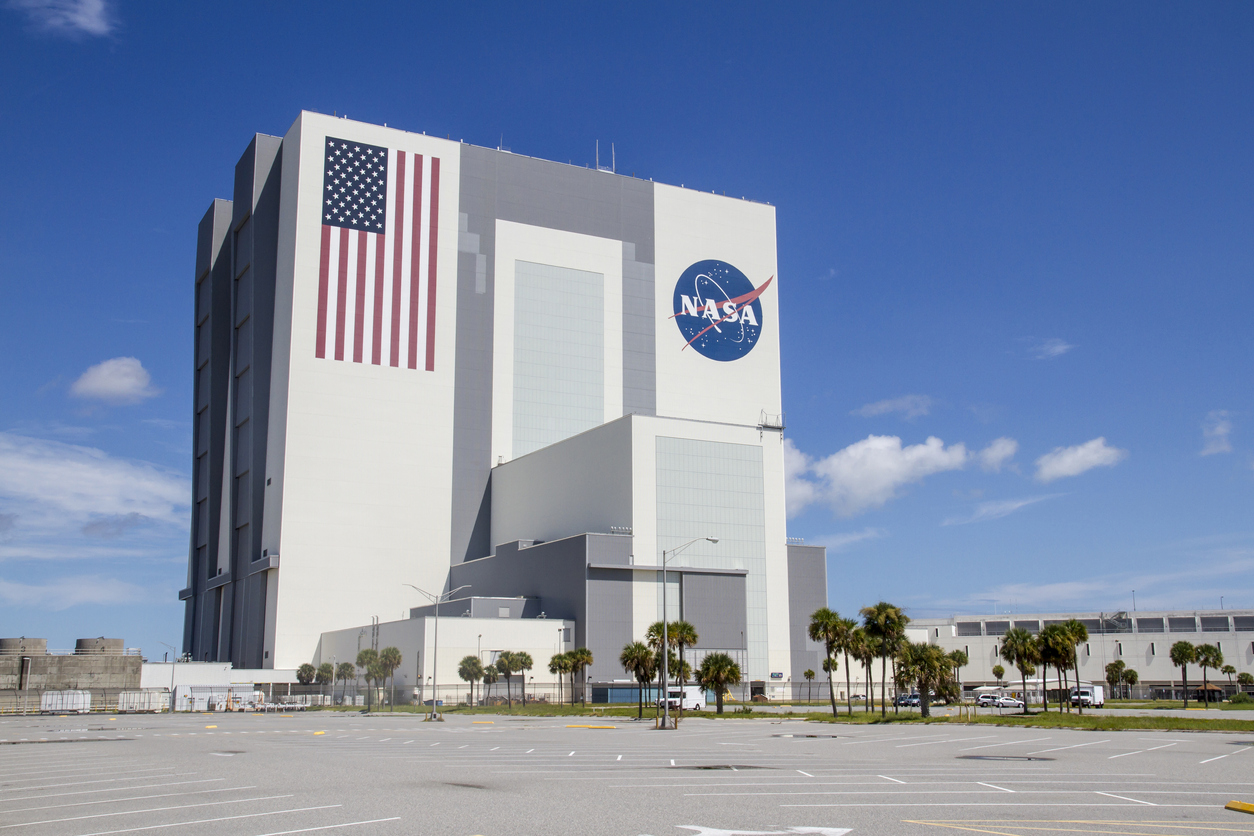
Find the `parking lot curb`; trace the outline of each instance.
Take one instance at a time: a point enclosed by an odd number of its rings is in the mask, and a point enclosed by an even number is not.
[[[1241,812],[1249,814],[1254,814],[1254,804],[1234,800],[1225,805],[1225,809]]]

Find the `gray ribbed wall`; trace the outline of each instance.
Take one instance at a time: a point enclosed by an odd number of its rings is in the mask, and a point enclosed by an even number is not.
[[[808,640],[809,617],[814,611],[827,605],[826,546],[791,545],[787,546],[789,597],[790,647],[793,683],[793,697],[797,698],[806,693],[802,674],[807,668],[815,671],[817,683],[826,679],[821,666],[825,653],[822,645]]]

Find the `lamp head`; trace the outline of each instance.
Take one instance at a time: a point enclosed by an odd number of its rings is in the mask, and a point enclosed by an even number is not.
[[[706,540],[712,543],[716,544],[720,541],[718,537],[707,537]]]

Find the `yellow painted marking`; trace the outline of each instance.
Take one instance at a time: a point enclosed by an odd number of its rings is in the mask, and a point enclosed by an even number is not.
[[[472,721],[472,724],[494,724],[494,721]]]
[[[294,717],[294,715],[280,715],[281,718],[289,718],[289,719]]]
[[[596,729],[616,729],[616,726],[608,725],[566,725],[567,728]]]
[[[318,731],[314,733],[315,736],[319,735],[323,735],[327,732],[323,731]]]
[[[208,729],[215,729],[219,727],[216,725],[206,725],[205,728]]]
[[[1234,800],[1225,805],[1225,809],[1251,814],[1254,814],[1254,804]]]
[[[996,836],[1022,836],[1022,831],[1041,831],[1051,833],[1064,832],[1068,833],[1121,834],[1125,836],[1168,836],[1157,830],[1148,831],[1137,828],[1168,828],[1175,831],[1197,831],[1241,833],[1254,833],[1254,830],[1203,824],[1190,825],[1179,822],[1119,820],[1023,820],[1019,821],[1001,820],[902,820],[906,823],[918,824],[976,833],[992,834]],[[1077,827],[1043,827],[1030,825],[1096,825],[1104,828],[1096,830]],[[1015,827],[1015,833],[990,828],[996,827]],[[1104,829],[1113,827],[1124,827],[1133,829],[1123,830]]]

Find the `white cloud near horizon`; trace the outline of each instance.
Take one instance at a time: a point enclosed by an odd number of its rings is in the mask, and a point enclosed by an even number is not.
[[[70,387],[71,395],[85,399],[93,399],[112,404],[135,404],[161,393],[151,385],[151,376],[138,359],[133,357],[119,357],[106,360],[87,369]]]
[[[1198,455],[1205,456],[1232,452],[1232,446],[1229,438],[1232,428],[1230,413],[1226,410],[1216,410],[1209,412],[1206,421],[1202,424],[1204,446]]]
[[[116,25],[108,3],[104,0],[8,0],[10,8],[25,13],[28,19],[37,29],[53,34],[77,39],[86,36],[100,37],[110,35]]]
[[[881,538],[887,536],[887,531],[879,528],[866,528],[859,532],[853,532],[821,536],[813,538],[814,544],[824,546],[832,553],[842,551],[860,542]]]
[[[1067,353],[1076,347],[1058,338],[1036,340],[1031,347],[1031,352],[1036,359],[1051,359]]]
[[[142,587],[122,580],[94,575],[60,577],[46,583],[34,584],[8,580],[0,576],[0,602],[9,607],[33,607],[55,611],[60,611],[84,604],[111,605],[130,604],[145,600],[151,597]]]
[[[998,519],[1009,515],[1023,508],[1039,502],[1060,496],[1062,494],[1051,494],[1047,495],[1007,500],[988,501],[977,504],[972,514],[964,517],[949,518],[941,522],[942,526],[962,525]]]
[[[932,400],[928,395],[910,394],[867,404],[850,412],[851,416],[872,417],[890,413],[899,412],[907,420],[929,414],[932,404]]]
[[[1036,478],[1039,482],[1047,483],[1060,478],[1076,476],[1096,467],[1109,467],[1117,464],[1128,456],[1128,451],[1107,445],[1105,437],[1098,437],[1082,444],[1068,447],[1058,447],[1036,460],[1037,469]]]
[[[62,536],[68,533],[100,537],[117,536],[148,521],[186,527],[190,502],[190,486],[187,477],[146,462],[114,457],[98,449],[0,432],[0,512],[10,518],[9,534]]]
[[[1001,468],[1017,453],[1019,446],[1015,439],[1007,437],[1000,437],[992,442],[977,454],[981,468],[987,472],[1000,472]]]

